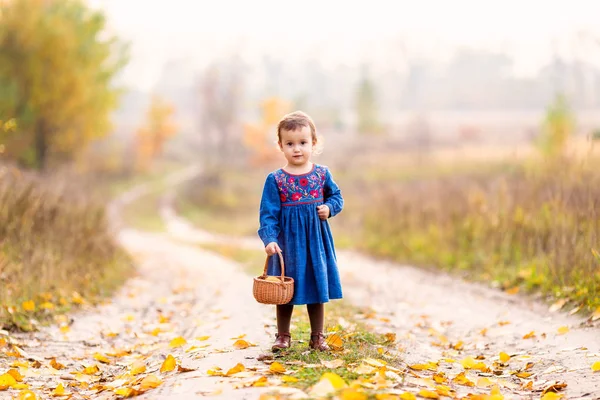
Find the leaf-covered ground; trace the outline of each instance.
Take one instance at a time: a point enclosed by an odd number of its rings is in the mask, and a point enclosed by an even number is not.
[[[150,399],[180,399],[209,397],[231,399],[323,398],[364,399],[466,398],[471,399],[592,399],[600,397],[600,339],[597,315],[587,320],[572,316],[557,303],[551,307],[441,275],[369,259],[345,251],[339,254],[346,300],[327,307],[328,342],[336,349],[329,355],[307,351],[307,323],[303,307],[294,315],[294,346],[290,351],[274,356],[268,351],[275,331],[273,309],[255,302],[251,294],[251,278],[237,262],[196,245],[216,240],[211,234],[194,230],[165,206],[161,211],[168,232],[161,234],[124,229],[120,233],[120,241],[138,262],[138,274],[109,302],[97,308],[85,309],[42,331],[26,334],[0,333],[0,398],[34,399],[38,398],[107,399],[132,396]],[[255,238],[226,244],[260,250],[260,244]]]

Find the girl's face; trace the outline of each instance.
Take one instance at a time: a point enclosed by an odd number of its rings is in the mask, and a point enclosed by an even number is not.
[[[284,154],[289,165],[301,166],[309,162],[312,154],[314,145],[310,127],[305,126],[301,128],[293,131],[283,130],[280,133],[281,139],[279,143],[280,148]]]

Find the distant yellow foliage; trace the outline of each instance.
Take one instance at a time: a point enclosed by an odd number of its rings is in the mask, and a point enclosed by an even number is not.
[[[263,101],[261,105],[262,111],[261,120],[257,123],[252,124],[248,123],[244,125],[244,144],[252,153],[251,163],[254,165],[265,165],[270,163],[276,159],[278,154],[276,150],[274,126],[281,118],[285,114],[289,112],[291,107],[290,103],[277,97],[270,97]]]
[[[147,112],[145,125],[140,128],[136,133],[136,146],[137,168],[142,171],[146,170],[154,159],[162,153],[164,143],[176,133],[178,128],[173,119],[175,111],[174,107],[165,100],[157,96],[153,96],[152,100]]]

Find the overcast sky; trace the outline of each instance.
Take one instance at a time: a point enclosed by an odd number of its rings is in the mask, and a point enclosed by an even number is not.
[[[231,50],[234,43],[238,52],[251,63],[264,53],[281,54],[293,60],[310,53],[316,55],[327,67],[342,63],[351,64],[367,57],[384,64],[399,55],[389,54],[390,43],[406,43],[411,54],[446,60],[458,46],[468,46],[506,52],[515,59],[515,73],[521,75],[535,73],[539,67],[550,59],[554,48],[567,57],[578,56],[600,65],[600,46],[574,39],[577,32],[585,31],[600,39],[600,0],[501,0],[371,0],[367,1],[321,0],[288,1],[284,0],[168,0],[87,0],[94,6],[104,9],[108,17],[110,30],[132,43],[132,58],[125,75],[130,84],[141,89],[149,89],[154,83],[165,61],[175,57],[199,64]]]

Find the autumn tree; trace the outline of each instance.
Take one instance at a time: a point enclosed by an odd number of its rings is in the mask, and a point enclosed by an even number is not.
[[[275,160],[278,155],[275,149],[275,138],[274,134],[275,126],[284,114],[290,112],[290,104],[282,99],[275,97],[269,97],[262,102],[261,107],[261,119],[256,123],[248,123],[244,125],[244,143],[246,148],[250,150],[251,156],[250,162],[254,165],[266,165]]]
[[[26,164],[43,170],[50,162],[71,161],[93,140],[107,134],[110,129],[110,112],[116,107],[119,91],[113,84],[113,80],[126,62],[126,47],[115,38],[108,36],[105,30],[105,18],[102,13],[90,9],[81,0],[13,0],[0,3],[0,119],[17,118],[19,130],[6,144],[6,153]]]
[[[206,167],[212,174],[230,155],[234,146],[240,140],[233,140],[233,133],[239,128],[243,97],[243,83],[241,66],[237,60],[233,59],[225,63],[212,65],[206,70],[199,83],[200,117],[200,133],[202,141],[203,155]]]
[[[381,129],[378,117],[378,109],[375,85],[364,71],[363,75],[359,83],[356,94],[356,104],[357,126],[358,132],[370,134],[380,133]]]
[[[557,94],[553,102],[547,107],[545,118],[543,122],[543,128],[538,139],[538,146],[544,156],[551,158],[555,158],[564,155],[568,141],[574,132],[575,128],[575,119],[572,111],[565,96],[561,94]]]
[[[152,99],[146,114],[146,120],[144,126],[137,130],[135,143],[136,145],[136,163],[139,170],[146,170],[152,161],[162,153],[165,142],[177,132],[177,126],[174,120],[175,109],[170,103],[160,97],[155,95]]]

